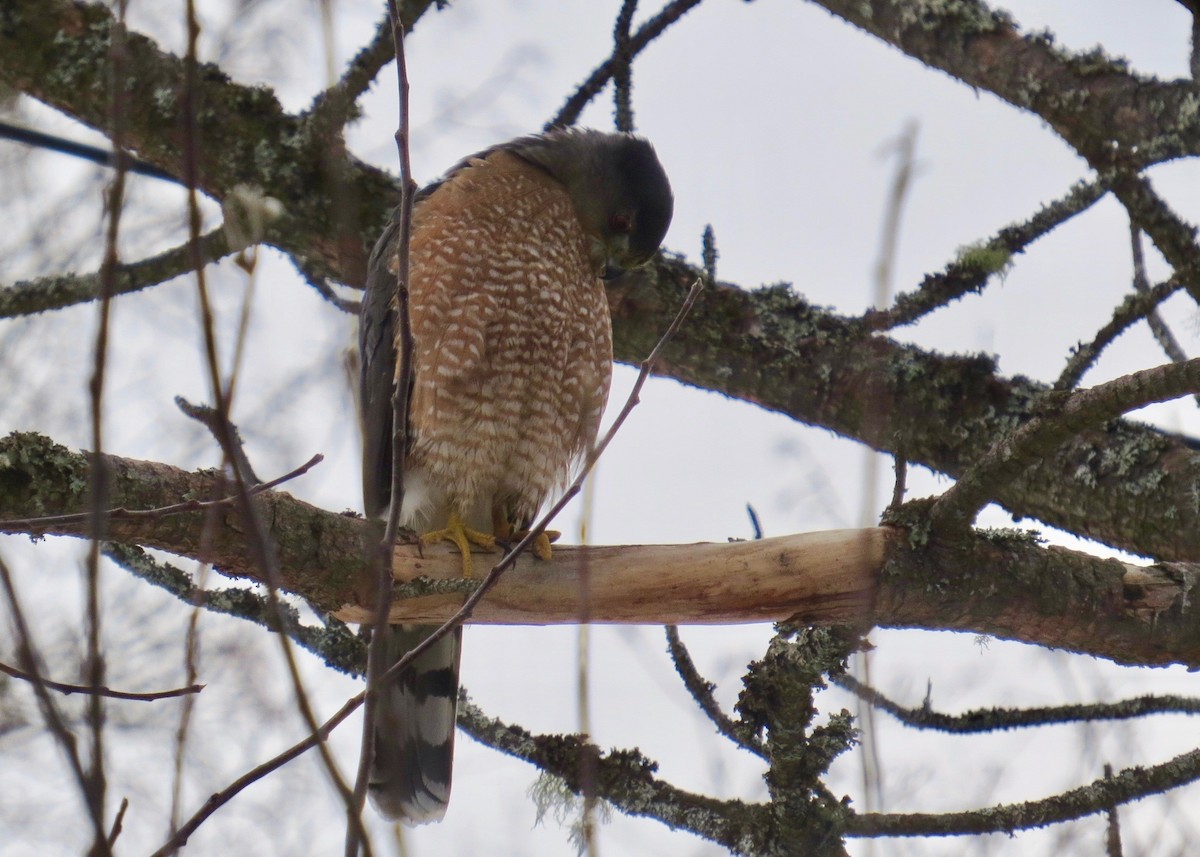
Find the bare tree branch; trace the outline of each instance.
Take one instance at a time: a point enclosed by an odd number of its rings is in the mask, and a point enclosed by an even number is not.
[[[1112,319],[1099,331],[1090,343],[1080,345],[1068,360],[1053,389],[1057,391],[1070,390],[1078,384],[1083,375],[1096,361],[1104,349],[1123,332],[1138,321],[1148,316],[1157,307],[1182,288],[1182,283],[1172,279],[1143,290],[1138,290],[1128,296],[1114,311]]]
[[[604,87],[622,67],[625,54],[631,60],[635,57],[663,32],[701,2],[701,0],[672,0],[659,13],[648,20],[627,40],[617,45],[609,59],[599,65],[584,82],[579,85],[574,93],[554,117],[546,124],[545,129],[573,125],[586,106]]]
[[[870,309],[861,316],[860,322],[867,331],[881,331],[914,323],[927,314],[969,294],[981,292],[990,278],[1002,273],[1011,262],[1013,256],[1023,252],[1034,242],[1089,208],[1105,195],[1107,189],[1098,182],[1083,182],[1076,185],[1064,196],[1044,206],[1025,222],[1004,227],[990,239],[962,250],[961,254],[943,272],[927,276],[917,288],[897,296],[892,306],[886,309]]]
[[[166,691],[148,692],[132,692],[116,690],[105,687],[83,686],[57,682],[42,677],[38,678],[27,672],[0,662],[0,671],[14,678],[30,682],[39,680],[47,688],[68,695],[72,694],[101,695],[108,698],[137,701],[154,701],[199,693],[206,686],[198,684]]]
[[[0,121],[0,138],[14,141],[33,147],[54,151],[104,166],[118,167],[128,172],[177,183],[178,177],[151,164],[141,161],[125,152],[93,146],[6,122]]]
[[[666,632],[668,643],[668,650],[679,674],[689,692],[720,733],[739,746],[765,759],[765,752],[761,741],[747,729],[741,727],[720,708],[713,695],[716,686],[703,678],[696,668],[690,654],[679,635],[677,625],[666,625]]]
[[[305,116],[309,132],[318,136],[340,132],[345,124],[358,116],[357,100],[373,83],[381,70],[395,58],[392,19],[390,13],[382,17],[369,44],[358,51],[337,83],[317,96]],[[433,4],[435,0],[400,0],[398,13],[404,32],[410,32],[415,24]]]
[[[198,255],[207,264],[229,255],[232,251],[222,227],[200,236],[198,249],[189,242],[138,262],[117,264],[112,267],[112,295],[130,294],[182,275],[191,269],[193,259]],[[44,312],[95,300],[101,296],[100,273],[81,275],[65,273],[27,281],[19,281],[8,287],[0,288],[0,319]]]
[[[0,586],[4,591],[16,633],[18,654],[24,670],[28,674],[48,729],[65,755],[77,786],[85,798],[84,803],[93,833],[93,854],[97,843],[105,843],[98,853],[109,853],[107,847],[107,833],[103,817],[97,814],[97,805],[95,801],[86,799],[93,791],[89,773],[85,768],[79,752],[75,735],[71,732],[49,693],[49,689],[41,676],[38,655],[36,651],[31,630],[16,591],[16,585],[6,564],[0,558]]]
[[[1033,829],[1108,811],[1111,807],[1165,791],[1200,779],[1200,749],[1176,756],[1166,763],[1149,767],[1127,768],[1110,778],[1106,777],[1044,799],[989,807],[984,809],[932,814],[873,814],[853,815],[848,820],[845,833],[852,837],[873,836],[931,836],[960,835]]]
[[[1117,702],[1022,708],[1001,708],[979,709],[953,715],[932,710],[928,697],[920,707],[903,707],[874,688],[861,683],[850,674],[830,676],[830,681],[911,727],[935,730],[956,734],[973,734],[1078,722],[1092,722],[1102,720],[1125,720],[1143,717],[1150,714],[1200,714],[1200,698],[1146,695]]]
[[[735,800],[722,801],[682,790],[654,775],[655,764],[635,750],[614,750],[606,753],[577,735],[535,735],[518,726],[489,717],[464,696],[460,701],[459,726],[476,740],[515,757],[532,763],[562,780],[568,789],[577,794],[583,792],[578,773],[586,768],[584,757],[594,759],[598,794],[625,812],[657,819],[672,827],[688,830],[742,854],[766,854],[764,840],[770,836],[769,807]]]
[[[1077,54],[1067,52],[1040,33],[1022,33],[1005,11],[996,11],[978,0],[948,4],[925,0],[816,0],[821,6],[933,68],[940,69],[971,86],[992,92],[1016,107],[1037,114],[1081,154],[1102,159],[1116,151],[1140,168],[1175,157],[1200,154],[1200,114],[1187,105],[1194,103],[1194,87],[1190,81],[1161,82],[1132,73],[1124,61],[1108,57],[1099,49]]]

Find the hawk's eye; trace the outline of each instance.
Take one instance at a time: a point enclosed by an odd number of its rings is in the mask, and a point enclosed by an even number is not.
[[[613,214],[610,220],[610,227],[613,232],[617,234],[628,234],[632,232],[633,228],[633,218],[631,213],[622,211]]]

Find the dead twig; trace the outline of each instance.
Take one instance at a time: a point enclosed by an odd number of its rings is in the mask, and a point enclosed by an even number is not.
[[[75,735],[71,732],[49,693],[49,689],[41,676],[31,630],[28,624],[7,565],[0,558],[0,581],[8,600],[9,610],[16,632],[18,658],[28,674],[48,729],[62,750],[81,793],[86,797],[90,794],[89,774],[85,769],[79,753]],[[107,846],[107,835],[102,816],[98,815],[93,801],[84,799],[96,843],[105,843],[99,853],[111,853]]]
[[[596,96],[621,68],[623,64],[627,64],[664,31],[702,1],[700,0],[672,0],[656,15],[643,24],[620,49],[628,54],[628,60],[623,60],[616,50],[608,59],[595,69],[589,77],[577,87],[575,92],[554,117],[545,126],[545,130],[573,125],[588,103]]]
[[[82,686],[58,682],[41,677],[36,677],[30,673],[7,664],[0,662],[0,671],[14,678],[32,683],[38,680],[47,688],[68,695],[74,694],[99,695],[109,698],[136,701],[154,701],[199,693],[206,685],[198,684],[166,691],[150,692],[130,692],[115,690],[105,687]]]
[[[111,850],[116,840],[122,831],[124,817],[129,805],[129,801],[127,797],[123,797],[107,839],[107,844],[110,850]]]
[[[379,677],[391,666],[386,662],[388,647],[388,615],[392,594],[391,555],[398,535],[405,492],[405,475],[409,436],[409,397],[415,378],[413,359],[414,344],[409,309],[409,257],[413,204],[416,191],[410,160],[409,87],[404,46],[404,27],[396,0],[388,0],[393,52],[397,68],[398,125],[395,135],[400,172],[401,199],[398,211],[395,300],[397,329],[398,365],[403,367],[403,375],[394,386],[392,396],[391,491],[387,517],[382,538],[369,560],[376,578],[375,613],[368,650],[367,685],[359,759],[352,800],[347,806],[348,820],[345,847],[346,857],[355,857],[367,844],[362,833],[361,811],[365,802],[374,752],[375,716],[379,689],[384,686]]]
[[[1178,278],[1173,278],[1143,291],[1136,291],[1128,296],[1115,310],[1111,319],[1096,335],[1090,343],[1078,346],[1052,388],[1060,392],[1075,388],[1084,374],[1096,361],[1104,349],[1123,332],[1177,292],[1183,288],[1183,282]]]
[[[200,423],[208,430],[220,444],[222,413],[218,410],[206,405],[197,405],[188,401],[181,396],[176,396],[174,400],[176,405],[184,414]],[[233,441],[232,453],[232,465],[241,473],[244,480],[251,486],[256,486],[262,482],[255,472],[244,450],[244,442],[236,425],[229,421],[228,431]],[[243,331],[245,327],[245,317],[240,327]],[[226,395],[225,402],[228,407],[230,397]],[[232,383],[227,389],[227,393],[232,392]]]
[[[200,233],[201,218],[198,197],[200,159],[197,145],[202,138],[198,126],[199,65],[197,47],[200,30],[194,0],[186,0],[187,48],[184,67],[185,81],[180,100],[184,131],[183,171],[187,193],[188,227],[193,238]],[[236,461],[236,443],[231,430],[228,391],[232,385],[223,384],[219,367],[214,315],[202,260],[194,259],[197,292],[199,299],[206,368],[216,411],[221,418],[214,421],[215,433],[226,460]],[[279,595],[280,573],[275,548],[251,499],[245,475],[240,468],[234,467],[232,472],[238,508],[246,524],[249,543],[256,565],[261,569],[268,586],[268,604],[282,619],[283,613]],[[299,712],[314,735],[318,732],[319,726],[305,690],[293,649],[287,634],[279,634],[278,638],[287,666]],[[352,791],[345,783],[330,752],[323,742],[318,742],[321,759],[332,783],[349,807],[353,799]],[[177,836],[171,837],[166,848],[173,852]]]

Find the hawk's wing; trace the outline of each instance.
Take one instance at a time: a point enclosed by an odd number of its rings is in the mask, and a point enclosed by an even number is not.
[[[458,685],[457,675],[462,632],[460,627],[418,658],[395,682],[382,690],[373,725],[375,749],[370,782],[372,802],[385,817],[416,823],[441,819],[449,799]],[[398,356],[395,346],[397,313],[393,303],[397,276],[388,269],[399,233],[399,217],[394,215],[372,252],[360,315],[359,341],[360,361],[360,414],[363,442],[363,474],[364,511],[370,518],[385,515],[391,498],[393,415],[392,394]],[[385,664],[396,661],[438,626],[394,626],[389,628]]]
[[[385,514],[390,500],[392,475],[393,413],[392,394],[398,356],[395,346],[396,311],[392,302],[396,289],[396,276],[388,268],[399,231],[399,216],[394,216],[376,244],[369,261],[367,284],[360,311],[359,328],[360,390],[360,415],[363,445],[363,477],[364,511],[369,519]]]

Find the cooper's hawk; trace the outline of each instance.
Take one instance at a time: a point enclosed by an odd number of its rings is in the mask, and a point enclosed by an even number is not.
[[[594,442],[609,388],[612,357],[610,315],[603,283],[648,260],[657,251],[672,217],[673,199],[667,178],[650,144],[634,135],[566,130],[512,140],[466,159],[416,196],[410,248],[410,310],[415,370],[402,523],[424,534],[423,541],[450,539],[463,551],[464,574],[471,574],[470,544],[485,546],[529,527],[540,506],[569,479],[573,466]],[[441,819],[449,798],[461,635],[459,631],[423,654],[379,700],[370,787],[373,805],[385,816],[414,823]],[[397,359],[395,244],[398,228],[393,220],[372,254],[360,330],[365,509],[371,517],[385,514],[391,497],[392,385],[405,374]],[[392,626],[388,656],[397,659],[434,630],[426,626]],[[536,552],[548,558],[549,542],[543,539]]]

